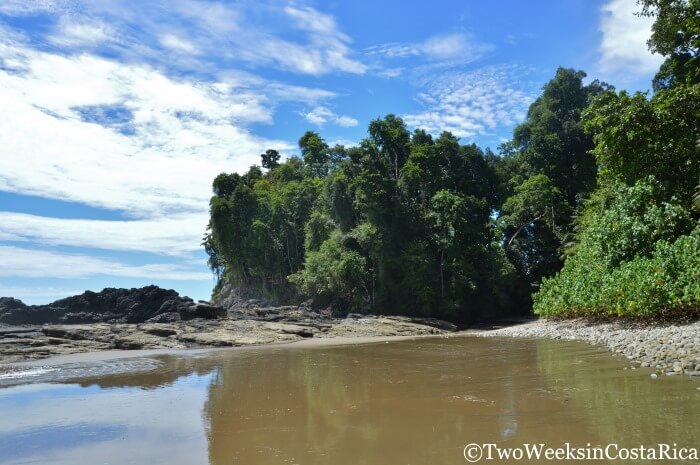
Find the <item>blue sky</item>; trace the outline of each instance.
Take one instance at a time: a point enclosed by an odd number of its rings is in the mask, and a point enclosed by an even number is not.
[[[0,288],[0,295],[15,296],[29,303],[42,303],[90,289],[158,284],[194,298],[208,298],[213,284],[200,243],[206,224],[211,181],[217,173],[246,170],[267,148],[276,148],[286,156],[296,153],[296,140],[308,129],[319,131],[329,143],[353,144],[364,137],[369,120],[390,113],[401,115],[411,128],[422,127],[434,133],[449,129],[464,141],[495,149],[524,118],[528,106],[559,65],[580,69],[621,89],[646,90],[661,59],[646,50],[650,21],[635,15],[635,0],[614,0],[422,2],[382,1],[323,2],[170,0],[134,1],[110,0],[3,0],[0,4]]]

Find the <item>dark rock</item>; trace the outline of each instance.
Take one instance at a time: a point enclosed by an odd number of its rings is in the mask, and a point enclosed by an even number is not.
[[[41,329],[43,335],[53,338],[73,340],[87,340],[91,339],[92,333],[92,328],[88,327],[53,326],[48,326]]]
[[[87,291],[83,294],[58,300],[48,305],[26,305],[17,299],[9,298],[0,298],[0,323],[15,325],[28,324],[77,324],[102,322],[117,323],[141,323],[163,314],[175,314],[192,306],[192,299],[180,296],[176,291],[163,289],[157,286],[152,285],[141,288],[123,289],[107,288],[99,292]],[[174,317],[162,317],[167,321],[174,321]]]
[[[214,319],[226,317],[227,315],[226,309],[222,307],[202,303],[198,303],[187,307],[180,308],[178,312],[181,319],[186,321],[197,318],[210,319]]]
[[[176,330],[170,327],[151,327],[144,329],[144,332],[150,334],[155,335],[161,337],[166,337],[177,334]]]
[[[9,297],[0,297],[0,313],[13,311],[24,310],[28,306],[18,299],[13,298]]]

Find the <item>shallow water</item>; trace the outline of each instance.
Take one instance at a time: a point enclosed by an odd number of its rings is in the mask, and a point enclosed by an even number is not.
[[[620,447],[650,447],[663,442],[682,447],[700,447],[700,382],[685,378],[651,378],[646,370],[622,370],[628,363],[597,348],[574,342],[457,337],[330,347],[275,347],[70,363],[59,367],[33,367],[22,373],[2,373],[0,381],[0,441],[0,463],[9,464],[265,464],[468,464],[463,455],[467,443],[494,443],[503,448],[532,444],[580,447],[618,443]],[[699,463],[695,461],[667,460],[662,463]],[[496,459],[481,463],[505,463]],[[576,463],[606,463],[586,460]]]

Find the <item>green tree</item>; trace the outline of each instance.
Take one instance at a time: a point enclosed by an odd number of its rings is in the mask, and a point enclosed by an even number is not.
[[[329,163],[331,159],[328,146],[322,138],[316,133],[308,130],[299,140],[298,144],[305,164],[313,176],[322,177],[328,173]]]
[[[389,171],[393,176],[394,179],[398,179],[400,170],[407,159],[410,151],[410,135],[402,119],[391,114],[382,119],[376,119],[371,122],[368,129],[371,141],[380,149],[380,153],[382,157],[389,166]]]
[[[505,201],[501,208],[500,226],[502,231],[507,255],[513,260],[518,270],[532,282],[537,282],[544,276],[557,271],[561,263],[559,249],[570,220],[569,207],[563,195],[545,174],[539,174],[530,178],[514,189],[515,193]]]
[[[700,84],[665,90],[656,94],[650,99],[644,94],[638,93],[631,96],[624,91],[619,93],[608,92],[600,96],[584,115],[585,127],[594,137],[596,144],[594,152],[600,166],[602,183],[620,181],[630,185],[651,175],[681,196],[690,198],[700,173],[700,152],[697,142],[700,137]]]
[[[261,164],[263,168],[268,169],[272,169],[279,166],[280,155],[279,152],[273,149],[268,149],[265,153],[261,154]]]
[[[640,0],[643,15],[650,16],[655,19],[652,29],[652,35],[648,42],[650,51],[661,54],[666,58],[653,82],[655,90],[667,89],[675,87],[680,84],[686,84],[691,85],[700,83],[700,18],[700,0]]]

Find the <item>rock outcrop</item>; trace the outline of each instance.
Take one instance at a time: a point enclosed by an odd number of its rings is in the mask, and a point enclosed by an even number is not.
[[[196,304],[188,297],[181,297],[176,291],[163,289],[157,286],[152,285],[141,288],[123,289],[107,288],[99,292],[87,291],[80,295],[65,298],[46,305],[27,305],[14,298],[0,298],[0,323],[11,325],[37,324],[74,324],[97,323],[142,323],[147,321],[168,322],[198,318],[220,318],[226,315],[225,309],[201,302]]]
[[[239,346],[243,345],[292,342],[304,339],[442,335],[455,331],[456,327],[448,322],[434,319],[353,314],[338,318],[330,309],[320,310],[305,304],[294,306],[271,306],[269,302],[261,300],[236,300],[235,305],[226,308],[202,301],[195,303],[187,297],[180,297],[175,291],[150,286],[139,289],[106,289],[98,293],[90,292],[60,300],[48,305],[29,306],[16,299],[0,298],[0,363],[44,358],[56,355],[106,350],[172,349]]]

